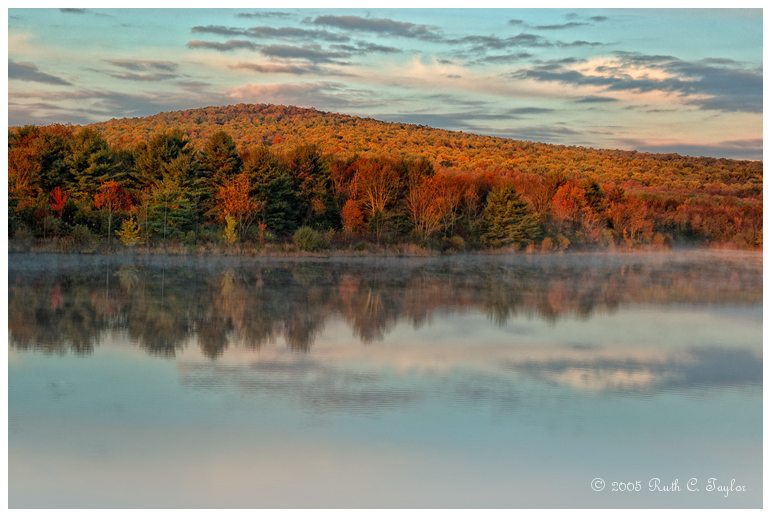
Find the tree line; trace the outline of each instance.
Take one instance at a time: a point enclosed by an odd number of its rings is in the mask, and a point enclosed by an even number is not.
[[[475,169],[439,167],[424,156],[412,156],[382,148],[380,153],[325,152],[319,144],[274,145],[270,142],[238,146],[229,133],[219,129],[195,147],[190,136],[178,128],[151,133],[133,146],[110,145],[99,128],[56,125],[43,127],[31,126],[9,129],[9,234],[13,242],[50,241],[75,250],[99,245],[160,247],[206,245],[265,248],[282,245],[311,252],[328,247],[351,248],[408,243],[446,251],[500,248],[555,250],[595,247],[665,246],[676,243],[727,244],[737,247],[761,246],[761,205],[754,200],[728,196],[713,199],[707,194],[677,198],[626,188],[624,182],[599,180],[596,176],[560,170]]]

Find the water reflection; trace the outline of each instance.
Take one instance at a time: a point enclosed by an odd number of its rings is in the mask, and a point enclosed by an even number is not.
[[[9,256],[9,333],[12,351],[9,375],[9,488],[13,506],[57,505],[74,506],[346,506],[759,506],[761,502],[761,254],[691,253],[678,254],[493,257],[471,259],[290,261],[206,258]],[[644,493],[632,500],[590,490],[589,480],[717,475],[748,483],[749,493],[727,499],[708,494],[668,496]],[[125,483],[139,481],[140,502],[125,499]]]
[[[55,263],[55,259],[32,259],[11,255],[9,286],[9,327],[12,346],[18,349],[36,349],[51,353],[90,354],[104,330],[125,329],[138,346],[155,356],[172,357],[193,340],[209,358],[216,358],[235,343],[254,349],[281,339],[292,350],[308,352],[330,318],[341,316],[362,343],[380,342],[400,320],[419,328],[427,324],[435,314],[482,312],[499,326],[514,318],[538,318],[551,322],[564,318],[590,318],[593,314],[614,312],[621,306],[637,304],[664,305],[752,305],[761,303],[760,265],[758,261],[706,262],[657,260],[644,256],[624,256],[597,261],[587,258],[454,261],[389,261],[374,266],[362,261],[330,263],[222,261],[216,265],[186,264],[183,259],[129,264],[104,260],[93,267],[71,267]],[[16,267],[30,262],[40,261],[40,267]]]

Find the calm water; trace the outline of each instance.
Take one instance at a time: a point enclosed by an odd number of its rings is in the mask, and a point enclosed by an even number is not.
[[[236,259],[9,256],[9,505],[15,507],[756,507],[762,506],[762,266],[760,253],[692,252],[676,254],[574,255],[542,257],[280,261]],[[630,482],[631,492],[613,491],[615,482]],[[745,491],[718,491],[733,480]]]

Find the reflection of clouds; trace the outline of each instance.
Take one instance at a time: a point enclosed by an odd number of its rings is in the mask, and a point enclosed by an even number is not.
[[[265,360],[245,364],[199,363],[180,363],[178,369],[183,385],[203,389],[225,389],[234,388],[241,391],[265,394],[275,394],[292,398],[304,407],[320,412],[354,411],[360,413],[375,413],[411,404],[420,398],[421,394],[414,388],[393,383],[394,379],[372,372],[347,370],[322,364],[317,361],[295,358],[289,361]]]
[[[685,355],[673,355],[667,362],[657,361],[596,359],[592,360],[553,360],[540,362],[532,361],[510,364],[513,369],[547,381],[584,391],[656,391],[680,389],[760,386],[762,381],[762,357],[748,350],[716,347],[694,348]]]
[[[514,410],[526,403],[534,381],[568,388],[576,393],[593,392],[633,392],[648,393],[706,388],[710,389],[761,386],[762,357],[750,350],[715,347],[664,350],[660,348],[633,347],[493,346],[416,344],[405,346],[363,348],[355,343],[320,346],[310,355],[299,356],[279,347],[266,347],[257,352],[229,350],[216,363],[191,354],[179,358],[178,370],[183,385],[200,389],[230,389],[291,399],[314,411],[376,413],[413,405],[429,398],[440,397],[464,405],[484,404],[505,410]]]

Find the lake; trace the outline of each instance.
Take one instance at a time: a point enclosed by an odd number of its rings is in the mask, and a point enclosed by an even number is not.
[[[678,252],[434,258],[293,259],[9,255],[8,486],[10,507],[762,507],[762,257],[754,252],[682,251]]]

